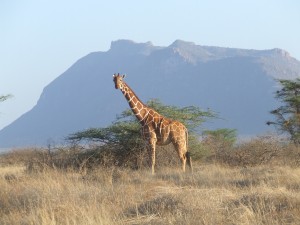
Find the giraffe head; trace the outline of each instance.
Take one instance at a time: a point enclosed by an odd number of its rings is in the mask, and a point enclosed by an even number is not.
[[[115,88],[117,89],[121,89],[122,91],[123,85],[123,78],[125,78],[125,75],[121,75],[118,73],[119,74],[114,74],[113,76],[113,80],[115,84]]]

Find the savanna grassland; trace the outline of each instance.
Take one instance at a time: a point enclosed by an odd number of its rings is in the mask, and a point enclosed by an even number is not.
[[[152,176],[148,168],[134,169],[119,166],[77,167],[59,167],[53,163],[42,166],[33,165],[37,152],[32,150],[27,150],[10,153],[0,156],[0,224],[127,224],[209,224],[213,225],[220,224],[224,225],[229,224],[300,224],[300,168],[298,164],[299,149],[295,147],[287,147],[276,145],[272,143],[261,143],[257,140],[229,151],[225,149],[222,154],[215,153],[194,163],[194,173],[182,173],[177,166],[159,166],[156,174]],[[247,163],[251,158],[255,159],[251,164]],[[250,151],[258,154],[251,156]],[[223,162],[220,157],[226,158]]]

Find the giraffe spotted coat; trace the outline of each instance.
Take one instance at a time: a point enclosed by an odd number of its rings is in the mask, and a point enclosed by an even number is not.
[[[188,136],[188,131],[184,125],[178,121],[169,119],[161,115],[153,109],[145,105],[137,96],[133,91],[123,80],[126,75],[114,74],[113,79],[116,89],[120,89],[127,100],[132,110],[142,127],[142,135],[147,144],[147,148],[150,156],[150,164],[152,169],[152,173],[156,172],[155,171],[155,157],[156,145],[166,145],[172,143],[176,150],[181,161],[183,171],[185,171],[186,161],[192,170],[191,162],[191,158],[187,148]]]

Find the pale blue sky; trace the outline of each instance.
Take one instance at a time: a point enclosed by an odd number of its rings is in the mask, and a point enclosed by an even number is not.
[[[286,50],[294,57],[300,60],[300,0],[213,0],[153,0],[149,1],[133,0],[112,0],[108,1],[96,0],[0,0],[0,94],[13,94],[14,98],[0,104],[0,129],[10,123],[35,105],[44,87],[66,70],[78,59],[93,51],[108,51],[111,42],[120,39],[130,39],[136,42],[144,42],[151,41],[154,45],[163,46],[168,46],[177,39],[194,42],[199,45],[204,45],[253,49],[264,49],[281,48]]]

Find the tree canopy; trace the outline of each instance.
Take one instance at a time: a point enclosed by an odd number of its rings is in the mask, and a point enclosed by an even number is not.
[[[278,80],[281,86],[280,90],[276,91],[275,96],[281,103],[279,107],[269,112],[276,117],[274,121],[268,121],[266,125],[274,125],[280,132],[288,134],[294,143],[299,144],[300,142],[300,78],[298,78],[294,80],[288,80],[282,79]]]
[[[223,129],[211,130],[206,130],[202,133],[209,139],[210,139],[215,142],[224,142],[230,145],[231,146],[236,142],[237,136],[237,130],[235,129],[221,128]]]
[[[95,141],[116,148],[120,149],[122,151],[131,151],[137,148],[144,148],[144,142],[142,139],[140,131],[141,127],[132,111],[129,108],[117,116],[116,120],[112,124],[107,127],[103,128],[92,128],[82,131],[77,132],[69,135],[67,139],[71,141]],[[153,99],[149,101],[148,100],[147,105],[166,117],[174,119],[179,121],[186,125],[190,132],[189,137],[190,148],[195,141],[194,135],[199,131],[199,126],[205,121],[212,118],[216,118],[216,114],[210,110],[204,111],[199,108],[195,106],[182,107],[172,106],[167,106],[162,103],[157,99]]]
[[[6,100],[11,97],[13,96],[11,95],[1,95],[0,98],[0,102],[2,102]]]

